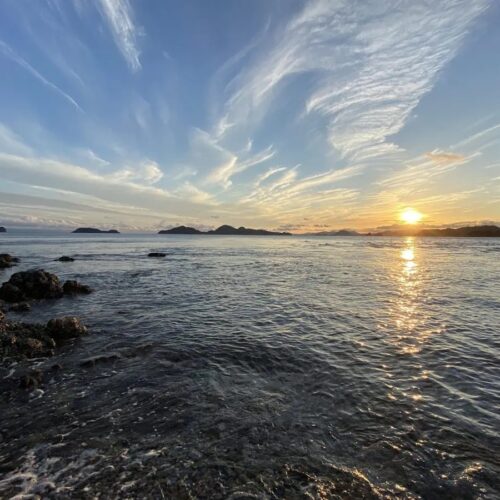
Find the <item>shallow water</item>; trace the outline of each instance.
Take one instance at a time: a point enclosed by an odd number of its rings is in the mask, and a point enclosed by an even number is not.
[[[21,366],[0,368],[0,497],[35,494],[48,498],[494,498],[500,497],[500,330],[500,241],[493,239],[435,239],[84,235],[33,236],[9,234],[0,236],[0,250],[23,258],[18,270],[39,266],[64,278],[76,278],[96,289],[92,295],[37,304],[24,318],[40,322],[61,314],[81,315],[92,334],[64,347],[54,358],[33,362],[46,369],[59,362],[64,368],[46,377],[41,389],[27,394],[16,387]],[[168,252],[165,259],[145,258],[149,250]],[[52,261],[62,254],[76,256],[74,264]]]

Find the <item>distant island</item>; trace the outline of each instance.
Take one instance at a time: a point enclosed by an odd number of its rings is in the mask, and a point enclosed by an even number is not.
[[[500,227],[492,225],[484,225],[480,226],[469,226],[457,228],[429,229],[417,229],[407,228],[399,230],[390,230],[374,233],[368,233],[369,236],[407,236],[430,237],[500,237]]]
[[[119,231],[114,229],[106,230],[102,230],[95,228],[81,227],[71,232],[74,233],[96,233],[119,234]]]
[[[0,233],[4,233],[7,232],[6,228],[2,226],[0,226]]]
[[[284,232],[275,232],[262,229],[254,229],[242,227],[237,228],[227,225],[222,225],[216,229],[203,232],[191,227],[180,226],[165,230],[161,230],[158,234],[186,234],[193,235],[191,234],[214,235],[248,235],[269,236],[273,235],[286,236],[290,236],[292,233]]]

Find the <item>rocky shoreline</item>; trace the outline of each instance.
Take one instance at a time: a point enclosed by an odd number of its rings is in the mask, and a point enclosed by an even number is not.
[[[77,338],[87,334],[88,330],[79,318],[72,316],[65,316],[50,319],[46,324],[10,320],[7,316],[8,312],[22,312],[29,311],[33,302],[59,299],[65,296],[72,296],[91,293],[91,288],[74,280],[68,280],[63,283],[56,275],[39,269],[16,272],[0,288],[0,362],[6,366],[20,363],[39,358],[47,358],[53,356],[57,350],[69,340]],[[19,387],[30,390],[36,389],[41,382],[43,375],[39,370],[31,370],[21,376]],[[0,254],[0,267],[4,269],[16,265],[20,260],[8,254]]]

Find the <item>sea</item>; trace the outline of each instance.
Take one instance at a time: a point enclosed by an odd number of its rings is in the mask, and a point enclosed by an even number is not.
[[[93,294],[35,303],[29,313],[9,313],[11,319],[36,323],[67,314],[81,317],[90,333],[60,348],[52,358],[14,364],[6,362],[0,367],[0,498],[110,499],[119,498],[192,499],[500,499],[500,239],[456,238],[314,237],[67,234],[54,232],[18,231],[0,235],[0,249],[22,259],[16,268],[0,272],[0,282],[19,270],[42,268],[64,279],[77,279],[93,288]],[[44,371],[43,385],[31,392],[18,388],[18,375],[29,367]],[[54,261],[63,254],[77,259],[71,263]],[[167,253],[165,258],[148,258],[151,251]]]

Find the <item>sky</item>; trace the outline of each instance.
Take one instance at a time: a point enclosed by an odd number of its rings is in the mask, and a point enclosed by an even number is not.
[[[474,224],[500,220],[500,2],[493,0],[210,0],[0,0],[0,224],[7,226],[66,228],[80,226],[112,227],[125,231],[149,231],[181,224],[204,228],[226,224],[303,232],[345,228],[368,229],[398,225],[400,212],[409,206],[423,213],[423,226]]]

